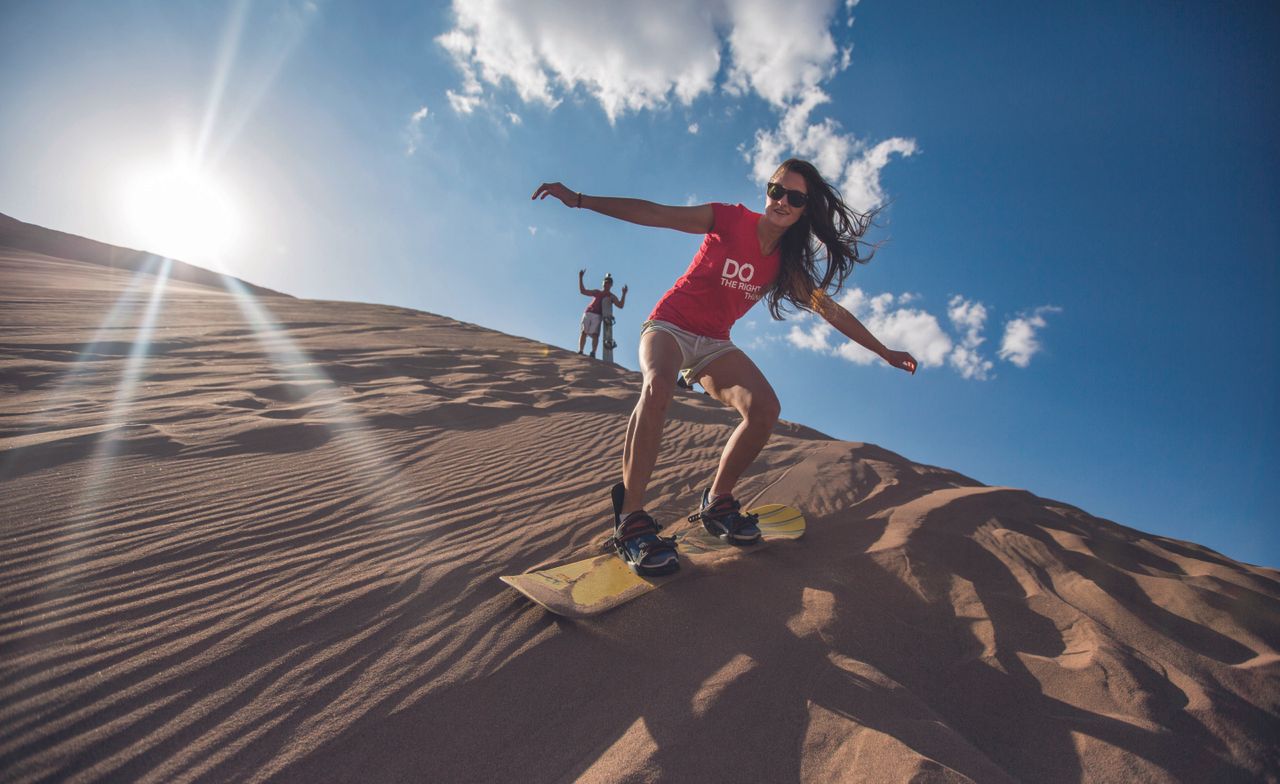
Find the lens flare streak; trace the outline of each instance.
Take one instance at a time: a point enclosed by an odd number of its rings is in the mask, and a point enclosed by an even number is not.
[[[162,308],[164,296],[172,266],[172,260],[166,258],[162,261],[159,273],[154,279],[149,300],[133,341],[132,346],[103,422],[105,427],[100,433],[86,470],[86,483],[82,491],[79,506],[83,516],[90,520],[95,512],[100,491],[109,480],[116,449],[119,445],[120,430],[134,424],[127,421],[134,401],[136,388],[148,361],[155,325]]]
[[[249,324],[256,338],[275,366],[285,374],[321,385],[325,391],[324,403],[331,415],[322,422],[332,435],[346,437],[353,447],[339,454],[351,470],[351,475],[363,486],[365,497],[369,498],[395,487],[400,473],[398,467],[376,456],[385,452],[371,436],[372,429],[356,408],[341,399],[342,391],[289,336],[287,332],[240,282],[232,278],[224,278],[226,285]]]

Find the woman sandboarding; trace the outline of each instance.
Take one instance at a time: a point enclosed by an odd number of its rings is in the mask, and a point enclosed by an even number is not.
[[[706,235],[687,270],[661,298],[641,330],[639,353],[643,382],[640,397],[629,419],[623,454],[623,481],[613,489],[615,517],[614,543],[620,555],[638,575],[668,574],[680,567],[674,541],[657,535],[661,528],[643,508],[644,496],[658,455],[667,407],[675,390],[677,373],[690,383],[697,381],[711,396],[737,410],[742,419],[725,446],[712,484],[702,492],[699,516],[709,532],[737,545],[752,545],[761,537],[755,519],[742,514],[733,487],[767,442],[780,414],[780,405],[771,385],[757,367],[730,339],[730,327],[760,299],[765,299],[774,318],[781,319],[783,303],[817,313],[837,330],[898,368],[914,374],[918,363],[909,353],[887,349],[859,320],[833,300],[856,263],[865,263],[858,246],[873,217],[850,209],[810,162],[790,158],[769,178],[763,215],[742,206],[716,203],[682,207],[635,199],[585,195],[557,182],[540,184],[532,198],[555,197],[568,207],[587,209],[631,223]]]

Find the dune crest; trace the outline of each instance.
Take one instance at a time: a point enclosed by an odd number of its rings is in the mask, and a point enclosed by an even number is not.
[[[1193,545],[1136,531],[1019,489],[992,487],[869,444],[841,442],[785,422],[739,489],[743,501],[790,503],[805,510],[810,532],[802,542],[731,561],[586,623],[558,620],[504,587],[497,576],[596,551],[607,530],[608,498],[638,375],[543,344],[405,308],[300,300],[224,285],[170,279],[158,299],[153,274],[0,247],[4,325],[0,451],[4,546],[0,554],[0,764],[5,780],[558,781],[1214,781],[1279,779],[1280,574]],[[683,392],[672,405],[650,511],[674,525],[710,477],[735,416],[705,396]]]

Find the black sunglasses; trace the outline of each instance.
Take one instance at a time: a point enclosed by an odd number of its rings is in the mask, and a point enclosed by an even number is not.
[[[767,196],[771,199],[780,201],[785,196],[788,202],[792,207],[799,208],[803,208],[807,202],[807,196],[805,192],[798,190],[794,190],[785,188],[776,182],[769,182],[766,188]]]

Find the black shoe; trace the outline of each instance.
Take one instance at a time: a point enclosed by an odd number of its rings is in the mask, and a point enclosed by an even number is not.
[[[642,510],[628,514],[625,519],[621,518],[620,511],[625,491],[623,483],[617,483],[612,490],[615,530],[611,541],[618,554],[636,574],[643,576],[655,576],[669,574],[678,570],[680,566],[674,539],[657,536],[660,528],[648,514]]]
[[[743,515],[740,511],[740,503],[729,496],[721,496],[714,504],[710,504],[710,488],[703,491],[699,513],[689,517],[690,522],[702,521],[705,529],[714,536],[736,545],[753,545],[761,539],[761,532],[755,515]]]

